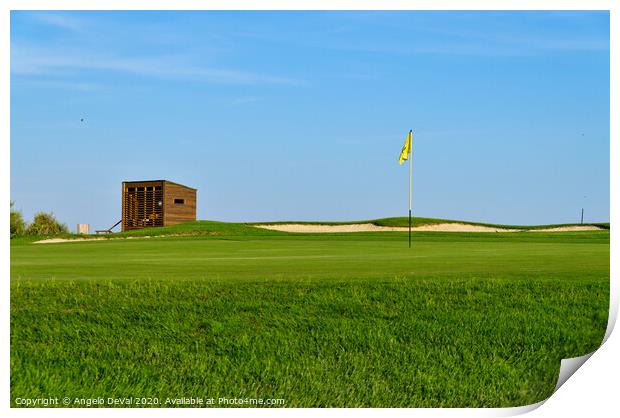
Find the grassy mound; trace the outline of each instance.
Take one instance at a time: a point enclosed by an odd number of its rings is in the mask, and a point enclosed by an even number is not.
[[[240,223],[224,222],[204,220],[188,222],[171,226],[152,228],[147,228],[116,233],[112,234],[99,235],[105,237],[131,237],[175,235],[182,236],[217,236],[221,237],[230,236],[266,236],[281,235],[284,233],[277,231],[272,231],[254,227],[248,224]]]
[[[370,223],[378,226],[395,227],[408,227],[408,217],[393,217],[369,220],[338,222],[327,221],[323,222],[317,221],[288,221],[239,223],[204,220],[189,222],[171,226],[155,228],[149,228],[96,236],[109,238],[126,237],[167,236],[171,235],[184,236],[210,236],[223,238],[227,236],[241,237],[262,236],[280,236],[290,233],[254,227],[258,225],[299,224],[316,225],[344,225]],[[573,226],[577,224],[562,224],[527,226],[503,225],[432,218],[412,217],[412,227],[448,223],[457,223],[498,228],[527,230],[559,227],[566,226]],[[609,223],[587,224],[605,229],[609,229]],[[59,236],[69,238],[75,236],[65,234]]]

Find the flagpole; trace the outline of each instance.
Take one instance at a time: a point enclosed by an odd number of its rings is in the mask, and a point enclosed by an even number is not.
[[[409,248],[411,248],[411,233],[412,211],[412,155],[412,151],[410,146],[410,156],[409,160],[410,164],[409,188]],[[410,131],[411,136],[412,135],[412,131]],[[413,139],[414,138],[411,138],[411,143]]]

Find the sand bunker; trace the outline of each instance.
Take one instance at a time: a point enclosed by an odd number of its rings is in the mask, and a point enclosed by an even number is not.
[[[380,226],[369,223],[359,224],[333,225],[309,224],[283,224],[255,225],[255,227],[286,232],[305,233],[330,233],[353,232],[405,231],[409,231],[407,227],[394,227]],[[599,230],[602,228],[589,225],[569,226],[539,229],[514,229],[459,223],[441,223],[420,226],[416,227],[412,227],[412,231],[460,232],[520,232],[525,231],[548,232],[584,231]]]
[[[57,243],[72,242],[95,241],[124,240],[131,239],[138,239],[151,238],[151,236],[138,236],[136,237],[132,236],[127,237],[121,237],[105,238],[101,237],[83,238],[54,238],[36,241],[32,243],[39,244],[48,244]],[[161,237],[173,236],[177,236],[179,235],[174,235],[161,235]]]
[[[600,230],[604,229],[593,225],[576,225],[574,226],[566,226],[549,228],[537,229],[532,229],[528,231],[535,232],[554,232],[587,231]]]
[[[47,239],[33,242],[36,244],[45,244],[58,243],[67,242],[86,241],[98,241],[107,239],[105,238],[74,238],[70,239],[60,238],[54,238],[50,239]]]
[[[380,226],[368,223],[362,224],[331,225],[309,224],[286,224],[256,225],[256,227],[287,232],[310,233],[328,233],[351,232],[368,232],[391,231],[408,231],[408,227],[396,227]],[[413,231],[461,232],[515,232],[521,230],[515,229],[509,229],[459,223],[441,223],[439,224],[432,224],[415,227],[411,227]]]

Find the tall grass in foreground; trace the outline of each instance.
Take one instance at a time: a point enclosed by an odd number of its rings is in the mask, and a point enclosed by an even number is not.
[[[607,285],[604,280],[582,280],[578,277],[543,277],[535,276],[499,280],[492,277],[395,279],[387,281],[261,281],[249,282],[178,280],[44,282],[20,281],[12,287],[11,381],[12,397],[176,397],[182,396],[284,398],[287,406],[372,406],[376,407],[511,406],[531,403],[547,398],[555,384],[561,358],[586,354],[599,346],[607,320]]]

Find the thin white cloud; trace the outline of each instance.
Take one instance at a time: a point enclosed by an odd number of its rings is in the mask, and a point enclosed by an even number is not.
[[[112,71],[152,77],[188,79],[198,81],[217,83],[248,84],[273,84],[296,85],[306,84],[303,81],[285,77],[274,76],[245,71],[210,67],[194,64],[182,56],[123,57],[111,55],[104,55],[72,50],[57,50],[21,45],[11,45],[11,73],[15,75],[60,75],[82,70]]]
[[[54,13],[49,13],[39,12],[31,15],[33,19],[41,23],[60,28],[74,31],[78,31],[82,30],[87,26],[84,20],[62,14]]]
[[[310,48],[331,49],[348,52],[372,53],[396,55],[425,55],[502,56],[529,56],[547,53],[578,52],[609,52],[609,38],[603,34],[547,28],[544,22],[530,27],[524,27],[513,22],[493,21],[482,19],[483,27],[477,27],[476,20],[455,21],[448,18],[439,25],[437,21],[426,22],[418,18],[414,24],[408,19],[398,19],[408,14],[388,12],[384,13],[356,12],[349,14],[329,14],[324,16],[336,16],[338,19],[331,28],[321,26],[320,30],[303,26],[297,30],[297,36],[283,38],[278,30],[268,27],[248,28],[235,32],[235,36],[257,39],[261,41],[293,45]],[[540,14],[541,18],[548,19],[554,15]],[[353,23],[343,24],[343,16],[348,21]],[[397,35],[401,31],[407,35]]]
[[[426,54],[447,55],[494,56],[528,56],[543,53],[573,51],[609,51],[609,41],[599,39],[558,39],[539,37],[505,38],[496,37],[480,41],[473,41],[469,39],[459,39],[440,42],[430,42],[406,44],[392,43],[342,44],[331,44],[332,48],[345,51],[402,55]]]
[[[439,33],[445,36],[450,36],[453,42],[459,42],[466,45],[478,44],[482,49],[489,48],[499,49],[500,48],[508,53],[512,52],[516,52],[520,54],[540,52],[540,51],[551,52],[554,50],[561,51],[604,51],[609,50],[609,38],[586,36],[558,36],[557,34],[541,33],[511,33],[492,31],[486,31],[461,29],[459,30],[443,30]]]
[[[78,82],[54,80],[20,80],[14,82],[16,85],[31,88],[47,88],[71,90],[75,90],[85,92],[99,90],[103,87],[98,84],[82,82]]]
[[[580,38],[573,39],[563,38],[527,37],[522,37],[520,38],[506,38],[505,40],[510,42],[514,45],[517,46],[527,47],[535,51],[549,51],[553,50],[564,51],[609,51],[609,39]]]

